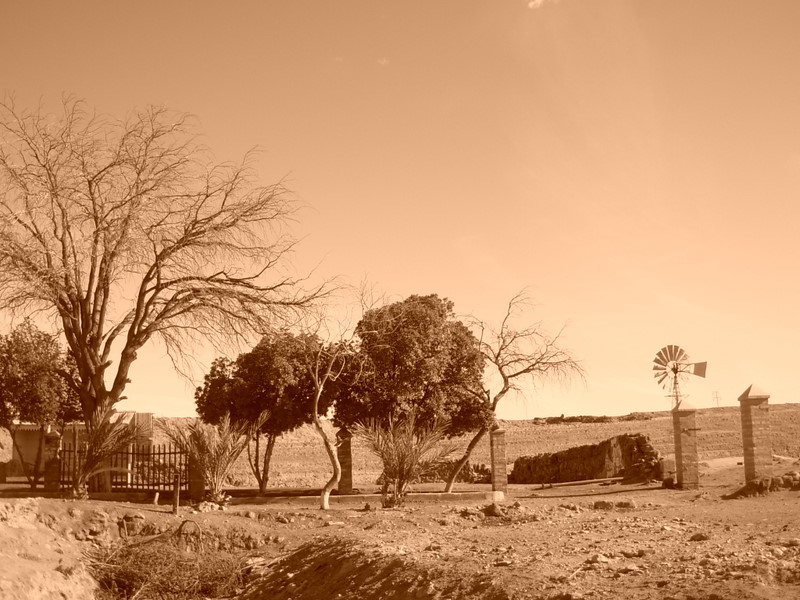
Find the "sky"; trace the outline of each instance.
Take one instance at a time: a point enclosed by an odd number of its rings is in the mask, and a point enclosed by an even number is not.
[[[502,402],[497,413],[504,418],[668,410],[671,402],[652,377],[653,358],[661,347],[677,343],[696,361],[708,361],[707,378],[686,381],[687,400],[699,408],[732,404],[751,383],[771,394],[771,402],[799,402],[800,262],[800,1],[717,0],[567,0],[307,1],[33,2],[5,0],[0,4],[0,95],[15,94],[18,104],[55,106],[64,92],[82,97],[99,112],[119,116],[152,103],[195,115],[208,145],[220,161],[235,160],[257,146],[256,166],[263,184],[284,178],[304,207],[293,229],[300,242],[293,259],[296,269],[355,283],[367,279],[393,300],[431,292],[454,301],[456,313],[498,323],[510,298],[524,288],[534,303],[521,323],[543,322],[582,363],[586,378],[566,383],[539,381]],[[203,381],[199,370],[193,383],[178,376],[156,344],[140,352],[121,408],[170,415],[194,414],[193,387]],[[211,348],[196,348],[200,360],[214,358]]]

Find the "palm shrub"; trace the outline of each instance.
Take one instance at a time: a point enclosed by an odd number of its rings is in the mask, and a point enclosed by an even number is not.
[[[384,507],[398,506],[402,504],[410,485],[435,468],[457,449],[454,445],[443,445],[450,424],[448,420],[435,420],[428,424],[420,424],[414,411],[398,417],[394,415],[385,420],[370,419],[356,424],[352,427],[352,434],[364,442],[367,449],[381,460],[383,467],[382,503]]]
[[[72,480],[72,496],[76,498],[88,498],[88,483],[91,478],[100,475],[105,475],[113,471],[124,472],[129,472],[129,469],[112,467],[109,462],[112,455],[122,451],[135,442],[140,433],[139,429],[136,425],[113,420],[114,410],[109,405],[101,405],[92,415],[87,424],[87,432],[85,440],[85,453],[81,462],[76,458]]]
[[[198,419],[188,423],[177,423],[170,421],[160,422],[158,426],[174,445],[187,454],[203,475],[208,500],[221,504],[227,499],[223,489],[228,474],[254,435],[269,417],[269,412],[264,412],[254,421],[232,421],[226,412],[217,424],[204,423]]]

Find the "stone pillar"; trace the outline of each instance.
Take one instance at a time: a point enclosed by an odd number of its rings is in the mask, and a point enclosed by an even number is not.
[[[44,451],[43,455],[44,473],[44,489],[47,491],[60,491],[61,467],[61,436],[57,431],[52,431],[44,435]]]
[[[13,458],[13,444],[11,434],[7,429],[0,427],[0,483],[5,483],[7,475],[7,465]]]
[[[490,431],[491,476],[492,486],[492,491],[499,491],[507,494],[507,470],[505,444],[505,431],[500,429]]]
[[[196,461],[190,457],[188,460],[188,475],[189,479],[188,484],[188,493],[190,501],[198,502],[204,500],[205,488],[205,483],[202,471]]]
[[[341,469],[341,474],[338,486],[337,493],[340,495],[353,493],[352,453],[352,435],[346,428],[342,428],[337,431],[337,455]]]
[[[677,486],[682,489],[699,489],[699,466],[697,444],[696,410],[684,402],[673,409],[673,427],[674,433]]]
[[[746,482],[772,476],[772,457],[771,438],[768,401],[771,396],[755,386],[751,385],[739,396],[740,405],[743,447],[745,478]]]

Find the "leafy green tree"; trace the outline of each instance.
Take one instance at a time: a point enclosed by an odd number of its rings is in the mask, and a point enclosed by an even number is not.
[[[357,365],[362,374],[356,383],[337,390],[335,404],[336,425],[347,427],[374,418],[381,419],[414,411],[418,424],[432,423],[435,419],[448,421],[447,436],[456,436],[482,427],[491,417],[491,412],[474,390],[480,390],[484,361],[478,341],[466,326],[454,317],[452,302],[434,295],[421,296],[413,295],[407,299],[366,311],[354,331],[360,342],[358,351],[362,361]]]
[[[269,466],[276,441],[282,434],[312,421],[314,386],[308,368],[307,345],[303,339],[288,332],[279,332],[265,336],[250,352],[240,354],[235,362],[220,357],[214,361],[202,387],[196,390],[195,396],[198,413],[205,422],[216,424],[228,413],[233,422],[254,423],[265,410],[271,416],[254,432],[254,449],[247,445],[249,464],[258,482],[260,493],[265,492],[269,479]],[[324,415],[329,404],[323,396],[318,408]],[[267,441],[261,449],[262,436]]]
[[[55,425],[60,426],[82,418],[77,394],[69,385],[67,379],[71,366],[56,337],[38,329],[31,321],[27,319],[5,336],[0,336],[0,425],[9,429],[22,463],[23,471],[32,488],[36,488],[41,475],[43,443],[47,427]],[[39,428],[39,441],[31,472],[28,468],[28,462],[16,440],[15,420],[37,424]]]

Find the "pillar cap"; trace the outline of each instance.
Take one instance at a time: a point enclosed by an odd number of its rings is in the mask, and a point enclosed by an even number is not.
[[[746,400],[765,399],[769,399],[770,395],[766,392],[760,388],[754,385],[750,385],[739,397],[738,400],[741,402]]]

